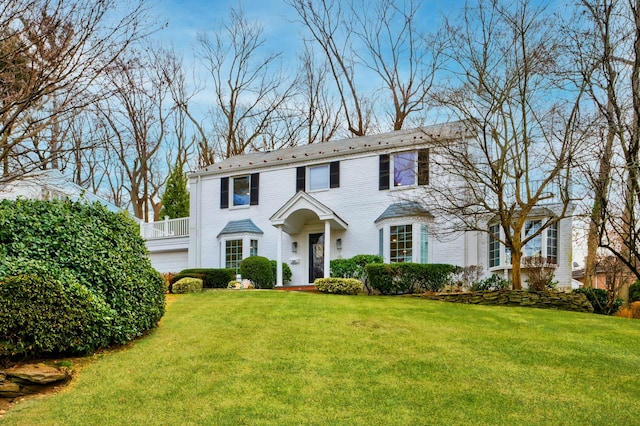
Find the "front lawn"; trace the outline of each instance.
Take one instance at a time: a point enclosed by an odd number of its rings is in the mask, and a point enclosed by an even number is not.
[[[14,406],[1,420],[5,425],[75,425],[240,425],[314,425],[530,424],[636,424],[640,419],[640,321],[588,314],[534,309],[460,305],[402,297],[341,296],[272,291],[216,291],[179,296],[169,307],[159,329],[125,350],[106,353],[82,370],[72,385],[59,394],[27,400]]]

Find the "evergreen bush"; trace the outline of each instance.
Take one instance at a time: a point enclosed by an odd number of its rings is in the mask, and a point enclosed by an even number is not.
[[[447,264],[421,264],[411,263],[379,264],[374,263],[366,265],[366,270],[371,287],[383,294],[401,294],[425,291],[440,292],[451,280],[454,273],[458,272],[460,268],[456,266]]]
[[[172,292],[175,294],[180,294],[197,292],[201,292],[203,288],[203,283],[202,279],[196,278],[186,277],[179,280],[172,285]]]
[[[172,287],[174,283],[181,279],[186,277],[193,278],[200,278],[203,282],[203,288],[226,288],[229,281],[234,280],[237,272],[233,269],[227,268],[192,268],[188,269],[185,269],[181,271],[170,280],[169,292],[173,292]]]
[[[383,263],[383,257],[376,255],[364,255],[360,254],[348,259],[334,259],[330,261],[330,273],[331,277],[346,278],[354,278],[360,280],[369,293],[372,291],[369,285],[366,265],[373,263]]]
[[[474,283],[469,290],[474,291],[491,291],[506,290],[511,288],[512,283],[496,274],[492,274],[491,276],[481,281]]]
[[[637,280],[632,284],[629,287],[629,303],[634,303],[632,302],[640,301],[640,281]]]
[[[67,201],[41,201],[20,199],[15,201],[0,200],[0,256],[5,256],[6,260],[0,263],[0,278],[31,273],[27,269],[11,272],[14,263],[28,259],[41,262],[49,269],[65,269],[71,272],[77,281],[97,297],[102,299],[116,314],[109,327],[101,332],[109,336],[110,343],[124,343],[155,327],[164,313],[166,288],[164,278],[151,265],[145,243],[140,234],[138,226],[126,212],[118,213],[111,212],[98,203],[91,204]]]
[[[289,283],[291,280],[292,276],[292,272],[289,266],[286,262],[282,262],[283,282],[284,283]],[[277,261],[275,260],[270,260],[271,267],[273,276],[273,279],[274,287],[277,281]]]
[[[266,289],[274,288],[273,274],[270,260],[265,257],[259,256],[251,256],[242,260],[240,264],[240,273],[243,279],[248,279],[252,281],[257,288]]]
[[[32,272],[0,278],[0,359],[69,355],[82,355],[90,353],[99,348],[108,346],[110,342],[112,324],[117,313],[109,307],[101,297],[95,295],[83,285],[79,283],[71,271],[54,268],[47,270],[46,265],[40,264]],[[38,262],[28,261],[33,266]]]
[[[616,297],[609,292],[603,289],[591,288],[579,288],[573,290],[573,293],[584,294],[592,305],[596,314],[610,315],[614,315],[625,302],[621,299]]]
[[[362,282],[353,278],[319,278],[314,281],[314,285],[320,292],[336,294],[349,294],[356,295],[364,289],[364,286]]]

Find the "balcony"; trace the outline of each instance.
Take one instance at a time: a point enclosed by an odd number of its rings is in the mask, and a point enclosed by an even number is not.
[[[166,218],[161,221],[140,224],[140,232],[142,237],[147,240],[152,240],[172,238],[185,237],[189,237],[189,217],[184,218],[170,219]]]

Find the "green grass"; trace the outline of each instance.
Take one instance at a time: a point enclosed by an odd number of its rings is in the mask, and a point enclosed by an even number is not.
[[[186,425],[190,424],[219,425],[412,425],[416,424],[485,425],[639,424],[640,420],[640,321],[552,310],[458,305],[412,298],[321,295],[270,291],[219,291],[181,296],[171,304],[159,328],[127,349],[103,354],[81,371],[71,387],[58,394],[19,403],[4,416],[2,423],[22,425]]]

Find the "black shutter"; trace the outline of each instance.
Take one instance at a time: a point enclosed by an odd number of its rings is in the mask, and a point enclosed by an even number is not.
[[[340,187],[340,163],[339,161],[335,161],[330,163],[330,188],[336,188]]]
[[[429,148],[428,148],[418,150],[418,185],[428,185],[429,183]]]
[[[296,192],[301,191],[305,191],[306,184],[305,180],[306,168],[303,166],[299,167],[297,167],[296,172]]]
[[[258,205],[259,199],[259,173],[254,173],[250,175],[250,205]]]
[[[389,189],[389,184],[390,176],[389,178],[390,166],[390,154],[384,154],[379,156],[379,190]]]
[[[224,177],[219,181],[221,182],[220,195],[220,209],[224,209],[229,207],[229,179],[228,177]]]

